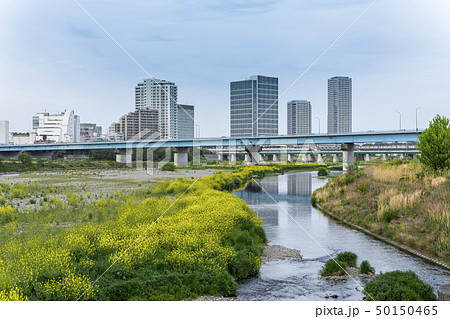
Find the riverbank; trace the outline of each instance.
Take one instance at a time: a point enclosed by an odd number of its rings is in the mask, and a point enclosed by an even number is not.
[[[348,225],[393,245],[410,253],[445,267],[449,269],[450,231],[450,181],[448,177],[442,176],[433,176],[425,173],[418,164],[398,161],[393,163],[376,164],[361,170],[357,170],[335,178],[322,188],[315,191],[311,196],[312,203],[324,212]]]
[[[0,240],[2,247],[0,254],[0,300],[178,300],[193,299],[202,295],[235,296],[237,287],[237,280],[258,274],[261,261],[260,257],[266,240],[259,219],[246,204],[228,191],[244,186],[251,179],[282,172],[280,167],[248,167],[236,167],[236,173],[199,171],[198,173],[191,170],[184,172],[188,178],[179,178],[181,171],[165,172],[160,176],[141,176],[136,173],[112,171],[10,176],[3,176],[1,185]],[[179,177],[154,184],[155,178]],[[118,185],[134,186],[134,188],[118,190]],[[111,186],[111,179],[118,183]]]

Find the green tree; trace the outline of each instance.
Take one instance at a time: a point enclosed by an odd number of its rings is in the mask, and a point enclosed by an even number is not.
[[[419,162],[435,171],[445,170],[450,168],[450,123],[449,119],[443,116],[437,115],[430,122],[429,127],[419,135],[419,143],[416,145],[421,153],[419,156]]]
[[[31,156],[30,156],[26,154],[23,153],[18,156],[18,160],[25,166],[31,166],[32,164],[32,160]]]

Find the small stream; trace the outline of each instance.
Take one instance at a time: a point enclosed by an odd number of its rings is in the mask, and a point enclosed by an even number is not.
[[[347,227],[316,210],[310,203],[310,195],[316,189],[325,185],[329,180],[318,178],[316,172],[293,172],[282,175],[267,177],[258,182],[272,197],[268,196],[254,181],[247,185],[245,189],[233,193],[243,199],[260,217],[270,245],[277,245],[300,250],[304,260],[283,260],[268,262],[261,267],[260,275],[241,283],[237,297],[244,300],[326,300],[325,296],[335,296],[331,300],[363,300],[362,288],[368,279],[358,278],[343,280],[318,279],[319,270],[329,258],[328,254],[334,257],[340,252],[351,251],[358,255],[358,262],[368,260],[378,273],[396,270],[413,270],[425,281],[432,285],[435,290],[441,285],[450,281],[450,271],[429,263],[358,231]],[[286,213],[290,214],[304,229],[300,228]]]

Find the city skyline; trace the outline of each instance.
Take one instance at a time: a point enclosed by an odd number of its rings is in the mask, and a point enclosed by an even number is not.
[[[245,4],[234,2],[225,3],[153,4],[137,1],[132,5],[98,1],[94,3],[80,2],[154,77],[171,79],[179,86],[182,99],[177,102],[196,105],[196,119],[201,127],[202,137],[229,135],[228,121],[216,120],[229,118],[229,82],[253,74],[270,74],[279,78],[280,93],[285,91],[307,67],[329,45],[370,5],[371,1],[347,1],[341,4],[323,0],[308,4],[291,1],[252,1]],[[449,117],[450,96],[446,93],[450,80],[445,75],[450,69],[450,62],[446,60],[450,47],[450,39],[446,36],[450,28],[450,4],[432,0],[425,3],[395,0],[388,3],[380,1],[295,85],[279,100],[279,119],[286,119],[287,101],[306,96],[314,106],[313,117],[319,117],[324,127],[327,114],[326,79],[334,75],[347,74],[354,79],[354,131],[398,129],[398,110],[402,115],[402,128],[415,128],[415,110],[419,105],[418,126],[424,128],[436,113]],[[55,1],[39,2],[32,0],[25,3],[0,3],[0,42],[4,49],[0,55],[0,67],[3,75],[0,81],[0,120],[9,120],[11,131],[31,131],[30,116],[45,109],[55,112],[63,106],[77,110],[83,120],[106,127],[133,108],[134,96],[130,93],[138,79],[148,77],[74,4]],[[286,121],[280,120],[279,134],[286,134]],[[257,35],[246,29],[248,25],[262,29]],[[318,132],[317,121],[313,121],[313,132]],[[288,19],[300,14],[306,18],[302,19]],[[388,102],[380,106],[380,97]]]

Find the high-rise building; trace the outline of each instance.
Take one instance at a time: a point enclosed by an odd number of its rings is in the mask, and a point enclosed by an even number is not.
[[[120,131],[123,135],[125,140],[133,140],[146,139],[150,138],[154,134],[159,134],[159,115],[157,110],[145,109],[140,109],[133,112],[131,112],[121,117],[119,121]]]
[[[108,134],[107,132],[106,138],[109,140],[117,141],[121,141],[124,140],[124,135],[121,131],[121,127],[120,123],[116,122],[113,122],[108,129]]]
[[[352,79],[349,77],[336,76],[328,79],[328,133],[352,132]]]
[[[36,142],[52,142],[56,143],[65,142],[80,142],[80,117],[74,114],[74,110],[67,111],[67,110],[59,114],[39,113],[33,116],[33,129],[36,133]]]
[[[269,77],[259,75],[255,76],[251,76],[249,80],[230,82],[230,132],[231,136],[253,136],[274,135],[278,135],[278,78],[274,77]]]
[[[81,142],[85,142],[98,141],[101,139],[102,133],[102,127],[97,125],[94,123],[81,123],[80,126],[80,138]]]
[[[194,110],[194,106],[192,105],[178,104],[178,131],[177,138],[181,139],[182,138],[194,138],[195,133]]]
[[[177,93],[178,89],[174,82],[156,79],[145,79],[142,83],[138,83],[135,89],[135,110],[157,110],[159,115],[159,128],[162,139],[177,138],[178,128],[178,110],[177,101],[178,97]]]
[[[287,107],[287,125],[288,129],[287,131],[288,135],[308,134],[311,133],[311,118],[312,114],[311,109],[311,102],[304,100],[293,100],[288,102]]]
[[[9,121],[2,120],[1,122],[0,120],[0,144],[9,144]]]

